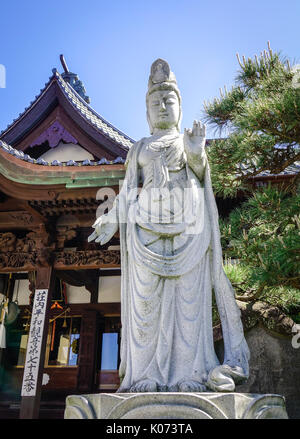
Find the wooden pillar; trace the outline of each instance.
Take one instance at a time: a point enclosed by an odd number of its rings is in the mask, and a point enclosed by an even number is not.
[[[77,387],[79,392],[90,392],[94,391],[96,367],[97,351],[100,342],[99,337],[99,319],[98,312],[94,310],[85,310],[82,315],[80,334],[79,358],[77,380]]]
[[[52,266],[37,267],[36,278],[36,282],[33,307],[26,356],[21,393],[22,398],[20,412],[20,419],[38,419],[40,406],[42,381],[44,366],[46,346],[49,322],[49,316],[53,286],[54,286],[54,275]]]

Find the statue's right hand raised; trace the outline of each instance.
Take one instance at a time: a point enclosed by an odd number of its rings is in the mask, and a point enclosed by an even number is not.
[[[88,238],[88,243],[94,240],[102,245],[108,242],[114,235],[118,229],[118,223],[114,214],[113,209],[107,214],[103,215],[97,219],[93,225],[94,231]]]

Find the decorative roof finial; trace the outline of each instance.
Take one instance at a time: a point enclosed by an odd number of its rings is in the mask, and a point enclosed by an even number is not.
[[[60,60],[65,73],[67,73],[65,74],[69,73],[69,69],[68,68],[63,54],[60,55]]]
[[[60,55],[60,60],[64,71],[61,76],[62,76],[65,81],[70,84],[71,87],[89,104],[90,102],[90,98],[86,95],[86,91],[84,86],[82,82],[79,78],[77,74],[70,72],[67,65],[63,54]]]

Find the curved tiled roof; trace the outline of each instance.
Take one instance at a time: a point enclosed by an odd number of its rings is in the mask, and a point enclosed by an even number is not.
[[[20,113],[17,119],[14,119],[12,123],[7,126],[4,130],[0,132],[0,137],[4,138],[11,129],[27,115],[32,108],[36,105],[49,89],[54,82],[58,85],[60,90],[68,101],[73,107],[85,120],[89,124],[95,129],[105,136],[112,140],[121,146],[124,150],[128,150],[134,142],[134,140],[116,128],[96,112],[73,88],[69,83],[65,81],[60,73],[55,69],[53,69],[53,74],[40,92],[24,111]]]
[[[71,160],[65,163],[54,161],[50,163],[42,159],[34,159],[27,154],[12,147],[5,142],[0,141],[0,178],[5,187],[5,181],[9,180],[15,184],[23,184],[33,187],[38,187],[50,185],[63,185],[66,189],[111,186],[118,186],[125,176],[124,158],[119,157],[111,161],[104,158],[96,161],[86,160],[79,162]],[[14,188],[17,195],[19,189]]]
[[[105,158],[103,158],[97,161],[90,160],[78,161],[70,160],[67,162],[61,162],[57,160],[51,161],[53,162],[48,162],[41,158],[35,159],[29,155],[25,153],[14,148],[3,141],[0,140],[0,149],[1,149],[17,158],[29,163],[46,166],[90,166],[110,164],[124,164],[126,160],[118,156],[115,160],[110,161]]]
[[[267,170],[265,170],[253,177],[251,178],[266,177],[272,177],[276,175],[294,175],[299,173],[300,171],[300,161],[295,161],[294,163],[286,167],[284,170],[277,174],[271,172]],[[248,168],[244,163],[240,165],[242,173],[246,176],[248,172]]]
[[[297,161],[290,165],[283,170],[281,173],[276,175],[294,175],[299,173],[300,171],[300,161]],[[265,171],[259,174],[260,177],[269,176],[273,176],[277,174],[273,174],[268,171]]]
[[[121,157],[117,157],[116,159],[110,161],[105,158],[96,161],[90,160],[78,161],[70,160],[67,162],[61,162],[57,160],[51,161],[53,162],[48,162],[41,158],[35,159],[31,157],[27,154],[14,148],[3,141],[0,140],[0,148],[6,152],[19,159],[30,163],[45,166],[59,166],[63,167],[68,166],[91,166],[102,165],[121,164],[125,164],[125,159]],[[300,162],[296,161],[295,163],[289,166],[283,171],[279,174],[275,174],[278,175],[294,175],[300,172]],[[265,171],[255,177],[257,178],[262,177],[266,177],[275,175]]]
[[[121,144],[129,149],[134,142],[131,138],[114,127],[108,122],[104,119],[77,93],[62,77],[54,68],[53,74],[57,77],[60,86],[63,92],[67,98],[72,104],[89,122],[118,143]]]

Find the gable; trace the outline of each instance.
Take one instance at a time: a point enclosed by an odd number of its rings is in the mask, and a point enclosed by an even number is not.
[[[49,148],[55,147],[52,143],[53,137],[57,145],[60,140],[69,143],[78,144],[96,159],[105,158],[112,161],[118,157],[125,158],[129,149],[134,142],[133,140],[104,119],[90,107],[87,101],[54,69],[53,74],[41,92],[24,112],[0,134],[0,139],[14,148],[29,154],[35,149],[34,156],[38,158],[47,151],[47,144]],[[43,145],[39,154],[38,145]],[[60,126],[56,133],[54,127]]]
[[[72,160],[79,162],[87,160],[94,160],[94,156],[81,146],[79,144],[69,143],[65,143],[61,140],[58,145],[53,148],[51,148],[46,152],[39,157],[50,163],[56,160],[62,163]]]

